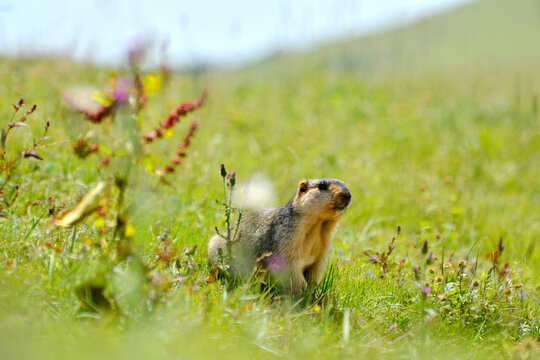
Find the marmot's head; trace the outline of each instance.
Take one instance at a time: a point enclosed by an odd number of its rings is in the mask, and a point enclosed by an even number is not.
[[[300,182],[296,193],[293,199],[293,207],[301,213],[314,215],[326,219],[337,219],[342,215],[349,204],[352,196],[350,191],[342,181],[335,179],[305,179]]]

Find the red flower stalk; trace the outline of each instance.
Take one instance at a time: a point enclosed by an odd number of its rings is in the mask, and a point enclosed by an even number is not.
[[[170,173],[174,172],[177,166],[182,165],[183,161],[182,160],[187,154],[183,151],[191,144],[190,140],[198,126],[198,122],[193,121],[190,125],[186,133],[183,137],[181,142],[177,146],[178,150],[176,153],[176,157],[172,157],[166,167],[160,172]]]
[[[187,131],[182,140],[183,140],[182,143],[178,144],[178,150],[183,149],[188,148],[191,142],[191,138],[196,130],[198,126],[198,122],[194,121],[190,124],[188,131]]]
[[[196,109],[202,106],[205,101],[207,97],[207,90],[205,89],[201,95],[197,100],[192,101],[183,103],[171,110],[167,117],[152,131],[142,135],[142,138],[149,143],[162,136],[161,130],[164,130],[172,128],[175,125],[179,123],[179,118]],[[192,134],[188,138],[188,146],[189,144],[189,138]]]

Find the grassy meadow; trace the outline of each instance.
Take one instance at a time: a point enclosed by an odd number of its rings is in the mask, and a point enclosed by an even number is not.
[[[128,67],[114,69],[74,63],[61,59],[0,59],[0,127],[4,130],[35,103],[36,111],[7,135],[4,159],[17,159],[42,136],[46,121],[51,122],[43,146],[35,149],[44,160],[31,156],[20,159],[7,176],[4,170],[0,227],[0,359],[127,358],[366,358],[536,358],[540,353],[540,72],[540,9],[534,0],[486,1],[392,32],[330,45],[308,53],[282,54],[241,70],[210,69],[165,73],[157,69],[146,85],[148,100],[138,119],[129,104],[96,125],[68,107],[65,94],[103,92],[112,75],[133,76]],[[270,180],[275,190],[274,207],[288,201],[302,178],[332,177],[345,181],[354,197],[336,232],[325,282],[311,299],[294,299],[261,292],[256,281],[247,281],[233,287],[214,277],[206,258],[206,242],[224,223],[221,163],[236,174],[239,185],[258,175]],[[209,99],[150,145],[138,136],[155,128],[177,104],[198,98],[206,87]],[[100,208],[66,228],[52,223],[77,205],[102,180],[107,185],[100,195]],[[160,176],[192,121],[200,123],[180,165]],[[82,136],[99,147],[82,158],[72,148]],[[13,120],[13,106],[23,96],[26,105]],[[397,240],[388,256],[388,247],[393,237]]]

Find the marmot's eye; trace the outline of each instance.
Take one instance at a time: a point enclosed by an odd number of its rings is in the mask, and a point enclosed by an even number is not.
[[[328,189],[328,185],[325,183],[319,183],[318,185],[318,189],[322,191],[324,191]]]

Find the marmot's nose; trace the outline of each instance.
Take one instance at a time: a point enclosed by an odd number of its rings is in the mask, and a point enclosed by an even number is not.
[[[351,200],[352,196],[351,192],[347,189],[345,188],[342,192],[342,198],[345,205],[346,206],[348,206]]]

